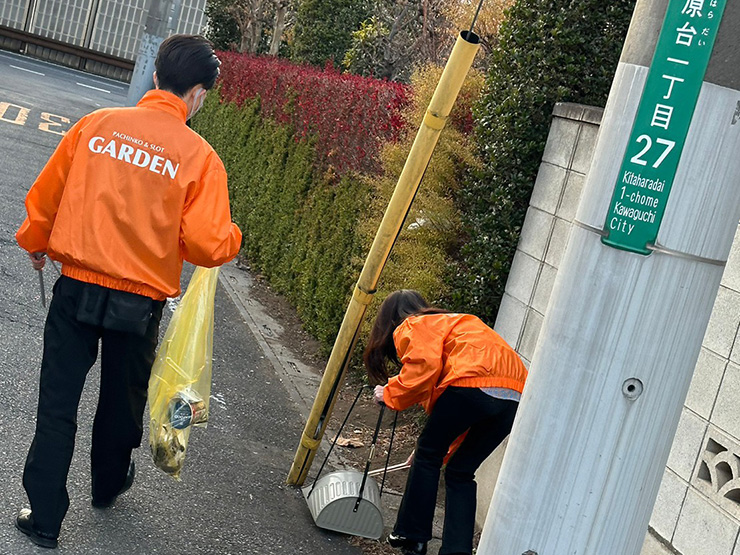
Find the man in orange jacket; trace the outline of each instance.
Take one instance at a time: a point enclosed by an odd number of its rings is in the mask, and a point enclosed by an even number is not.
[[[57,281],[46,321],[36,430],[22,478],[32,509],[21,509],[15,525],[38,546],[54,548],[69,503],[66,482],[74,446],[77,409],[87,373],[96,360],[99,340],[102,345],[100,394],[93,427],[91,458],[93,507],[109,508],[118,496],[131,486],[135,472],[132,450],[141,445],[143,413],[147,397],[147,387],[158,338],[159,324],[165,299],[179,294],[183,259],[199,266],[214,267],[233,259],[240,249],[241,231],[231,221],[225,167],[211,146],[185,123],[195,114],[218,76],[220,63],[207,39],[190,35],[175,35],[162,42],[155,64],[155,90],[148,92],[135,108],[101,109],[82,118],[67,132],[26,197],[27,217],[15,236],[20,246],[28,252],[34,269],[43,269],[46,255],[62,263],[62,276]]]

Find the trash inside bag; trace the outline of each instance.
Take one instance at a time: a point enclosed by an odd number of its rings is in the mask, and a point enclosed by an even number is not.
[[[212,367],[214,300],[219,268],[206,269],[198,267],[193,274],[186,292],[174,313],[156,357],[149,382],[148,398],[150,413],[150,446],[154,464],[178,481],[184,464],[190,431],[193,426],[205,427],[208,419]]]

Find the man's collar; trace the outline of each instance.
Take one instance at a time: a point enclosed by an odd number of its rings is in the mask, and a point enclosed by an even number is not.
[[[137,107],[143,107],[159,109],[174,115],[179,118],[185,123],[187,119],[188,109],[187,105],[183,99],[173,93],[158,89],[154,89],[147,92],[137,104]]]

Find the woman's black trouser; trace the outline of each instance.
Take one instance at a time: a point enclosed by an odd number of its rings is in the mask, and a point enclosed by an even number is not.
[[[472,553],[477,491],[474,479],[476,471],[481,464],[510,433],[518,405],[516,401],[496,399],[476,388],[448,387],[437,401],[419,438],[394,530],[396,534],[418,542],[428,542],[432,536],[432,526],[441,466],[449,447],[456,438],[469,429],[467,436],[447,464],[445,472],[446,495],[444,529],[440,555]]]
[[[83,283],[63,276],[56,283],[45,326],[38,409],[35,435],[26,460],[23,481],[31,506],[36,530],[56,536],[69,506],[66,482],[73,452],[77,425],[77,410],[87,373],[97,359],[99,340],[102,345],[100,394],[93,426],[91,459],[93,497],[100,499],[111,499],[123,487],[133,450],[141,444],[143,412],[147,398],[148,381],[156,350],[159,324],[164,303],[151,301],[150,316],[143,333],[110,330],[102,325],[111,321],[112,299],[121,296],[108,289]],[[147,301],[145,297],[126,293],[123,303],[118,303],[118,314]],[[79,320],[93,321],[80,310],[86,302],[92,306],[96,303],[100,309],[100,326]]]

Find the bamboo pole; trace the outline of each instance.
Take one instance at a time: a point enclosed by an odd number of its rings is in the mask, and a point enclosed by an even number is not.
[[[479,37],[473,33],[465,31],[460,34],[450,56],[422,122],[356,285],[336,339],[312,408],[307,421],[287,479],[288,484],[303,485],[333,409],[343,374],[351,357],[365,313],[375,293],[380,275],[402,226],[447,119],[479,48]]]

